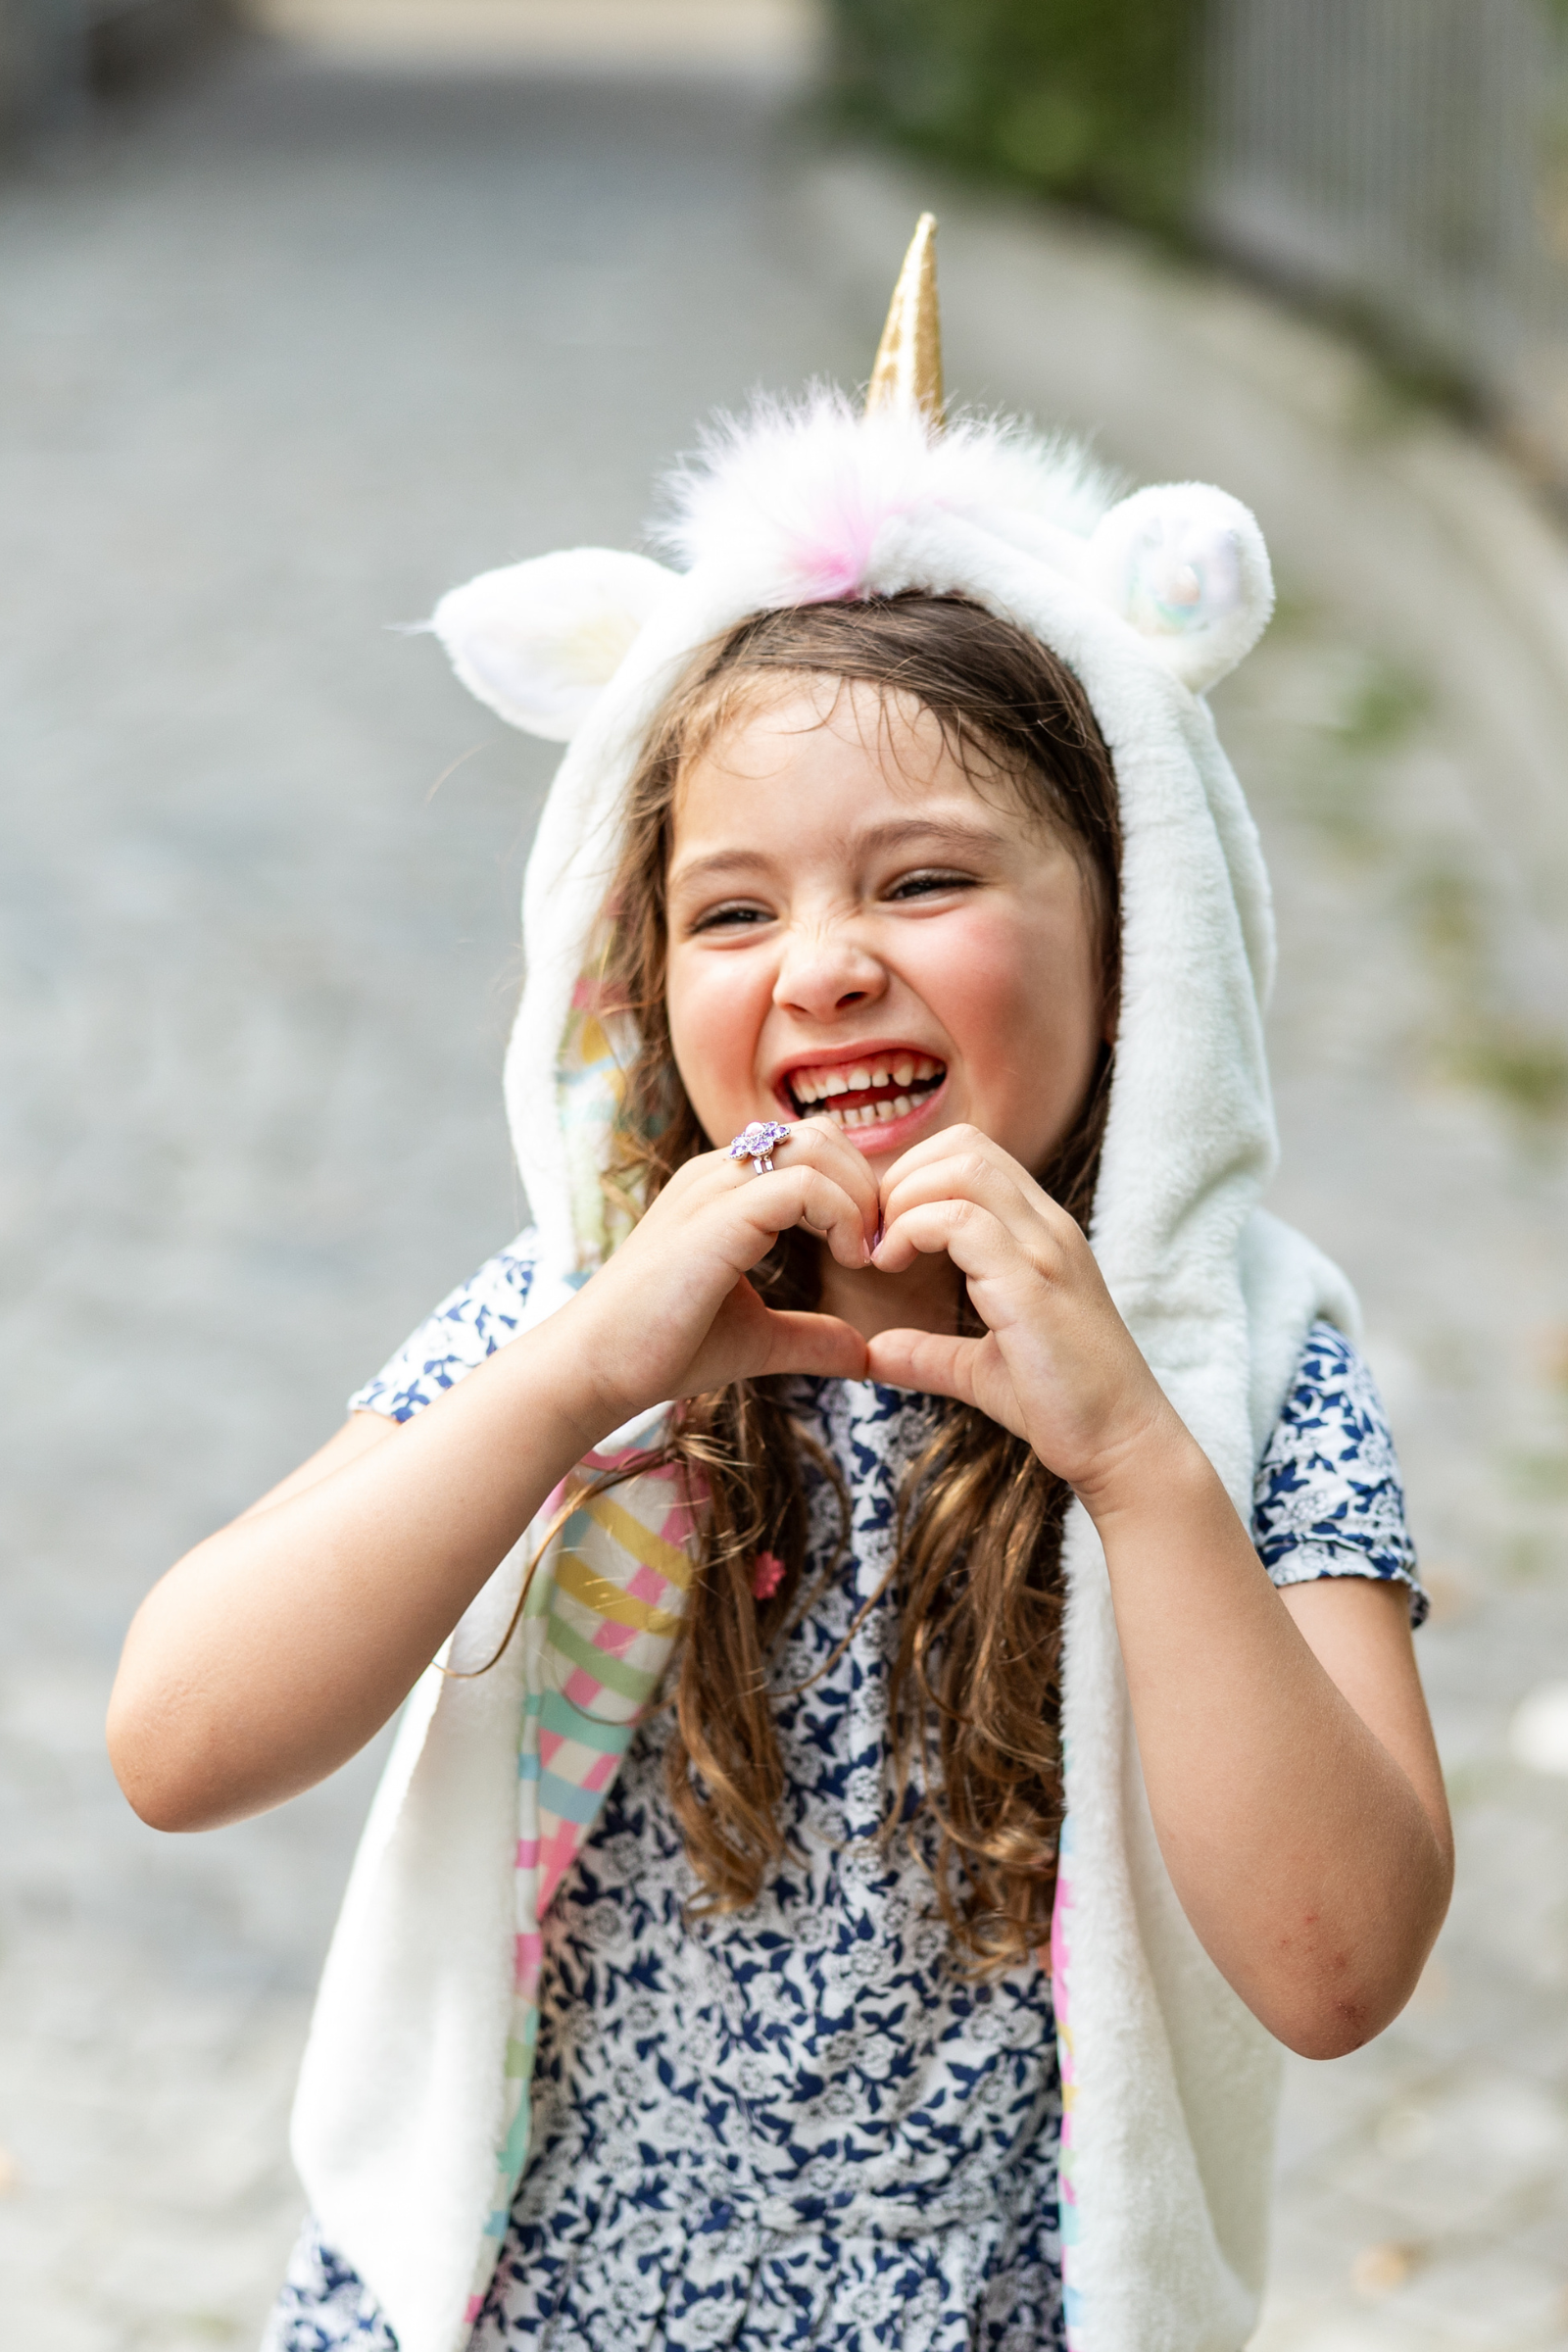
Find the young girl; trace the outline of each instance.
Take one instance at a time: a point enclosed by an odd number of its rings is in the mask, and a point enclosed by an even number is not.
[[[1235,2352],[1251,2332],[1261,2281],[1278,2044],[1332,2057],[1376,2034],[1405,2001],[1446,1910],[1450,1834],[1408,1633],[1423,1608],[1392,1447],[1336,1270],[1255,1205],[1275,1151],[1260,1030],[1272,930],[1254,834],[1200,695],[1256,640],[1272,595],[1256,525],[1221,493],[1185,485],[1113,503],[1073,453],[989,421],[941,426],[928,221],[906,265],[863,418],[832,396],[736,427],[679,488],[678,569],[591,550],[521,564],[448,597],[435,621],[465,682],[514,722],[571,741],[541,824],[526,890],[530,974],[508,1068],[510,1110],[537,1225],[448,1299],[366,1391],[323,1451],[163,1580],[132,1627],[110,1722],[117,1770],[144,1819],[193,1829],[273,1805],[333,1771],[412,1693],[324,1976],[295,2121],[313,2213],[268,2338],[275,2352],[821,2346]]]

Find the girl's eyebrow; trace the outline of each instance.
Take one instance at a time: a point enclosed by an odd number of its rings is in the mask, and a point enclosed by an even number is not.
[[[679,888],[728,872],[753,871],[765,867],[772,862],[764,853],[737,847],[677,863],[670,875],[670,888]]]
[[[856,836],[856,847],[875,853],[906,847],[913,843],[935,844],[972,854],[1001,847],[1002,837],[996,828],[983,823],[959,819],[914,817],[887,820]],[[681,888],[727,873],[763,871],[776,862],[767,852],[738,845],[677,864],[671,876],[671,888]]]
[[[905,819],[893,819],[868,829],[859,839],[861,845],[872,850],[899,849],[917,841],[939,843],[960,851],[976,852],[1001,847],[1003,836],[996,827],[980,821],[960,818],[915,817]]]

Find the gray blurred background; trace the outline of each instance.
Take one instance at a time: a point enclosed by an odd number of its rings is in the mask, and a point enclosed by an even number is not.
[[[570,542],[638,543],[663,467],[710,410],[820,373],[861,379],[915,211],[939,211],[950,389],[1084,429],[1134,478],[1214,477],[1257,509],[1284,592],[1270,636],[1217,699],[1277,881],[1283,964],[1272,1034],[1286,1157],[1274,1201],[1344,1261],[1360,1287],[1438,1609],[1419,1644],[1457,1809],[1462,1874],[1452,1919],[1407,2016],[1353,2060],[1291,2068],[1265,2352],[1515,2352],[1568,2344],[1568,50],[1548,0],[262,0],[243,17],[187,0],[0,0],[0,1375],[6,1565],[0,1669],[0,2352],[181,2352],[254,2344],[300,2209],[283,2134],[310,1994],[377,1758],[258,1824],[190,1841],[146,1833],[120,1800],[101,1749],[102,1709],[125,1621],[157,1573],[332,1432],[349,1390],[522,1218],[498,1105],[521,864],[552,759],[466,700],[430,640],[399,632],[472,570]]]

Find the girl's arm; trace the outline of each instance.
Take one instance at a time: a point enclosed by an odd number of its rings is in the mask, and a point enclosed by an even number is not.
[[[784,1230],[808,1218],[846,1265],[864,1266],[877,1216],[875,1190],[861,1160],[828,1126],[802,1128],[788,1167],[763,1180],[714,1152],[683,1167],[628,1241],[566,1306],[500,1350],[406,1425],[363,1415],[251,1510],[190,1552],[154,1588],[131,1625],[111,1703],[108,1735],[114,1767],[132,1805],[153,1827],[188,1831],[236,1820],[298,1793],[348,1761],[394,1712],[475,1595],[564,1477],[612,1430],[650,1404],[773,1371],[857,1375],[864,1368],[864,1342],[832,1317],[770,1312],[745,1278]]]
[[[1281,2041],[1310,2058],[1342,2056],[1381,2032],[1406,2002],[1447,1909],[1453,1850],[1443,1778],[1415,1666],[1405,1587],[1347,1577],[1275,1590],[1214,1471],[1169,1407],[1088,1502],[1103,1544],[1147,1787],[1160,1846],[1193,1927],[1233,1986]]]
[[[195,1547],[148,1594],[128,1633],[108,1717],[109,1749],[122,1787],[140,1817],[161,1830],[199,1830],[240,1818],[301,1792],[354,1755],[393,1713],[468,1604],[561,1479],[606,1431],[561,1382],[549,1324],[500,1351],[406,1425],[359,1414],[318,1454],[228,1527]]]
[[[1451,1838],[1440,1769],[1414,1666],[1404,1590],[1347,1579],[1276,1592],[1213,1468],[1167,1401],[1114,1308],[1082,1233],[1020,1168],[976,1130],[952,1130],[909,1152],[886,1179],[886,1232],[874,1262],[898,1271],[919,1251],[946,1250],[963,1273],[988,1334],[978,1341],[886,1332],[869,1345],[871,1376],[963,1397],[1021,1435],[1071,1485],[1094,1518],[1104,1547],[1146,1785],[1161,1850],[1188,1918],[1221,1972],[1274,2034],[1305,2056],[1339,2056],[1379,2033],[1406,2001],[1445,1915],[1452,1874]]]

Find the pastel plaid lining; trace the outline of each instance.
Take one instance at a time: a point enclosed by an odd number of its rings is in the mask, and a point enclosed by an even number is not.
[[[528,2152],[531,2115],[530,2088],[539,2023],[540,1923],[556,1888],[586,1839],[639,1721],[657,1695],[687,1605],[696,1506],[679,1466],[635,1470],[647,1447],[592,1452],[548,1500],[543,1516],[553,1518],[575,1495],[581,1498],[553,1538],[532,1578],[516,1639],[524,1644],[525,1693],[519,1742],[513,2018],[507,2043],[505,2132],[497,2161],[495,2190],[466,2313],[470,2328],[481,2312]],[[588,1491],[604,1472],[627,1472],[621,1484],[597,1494]]]

